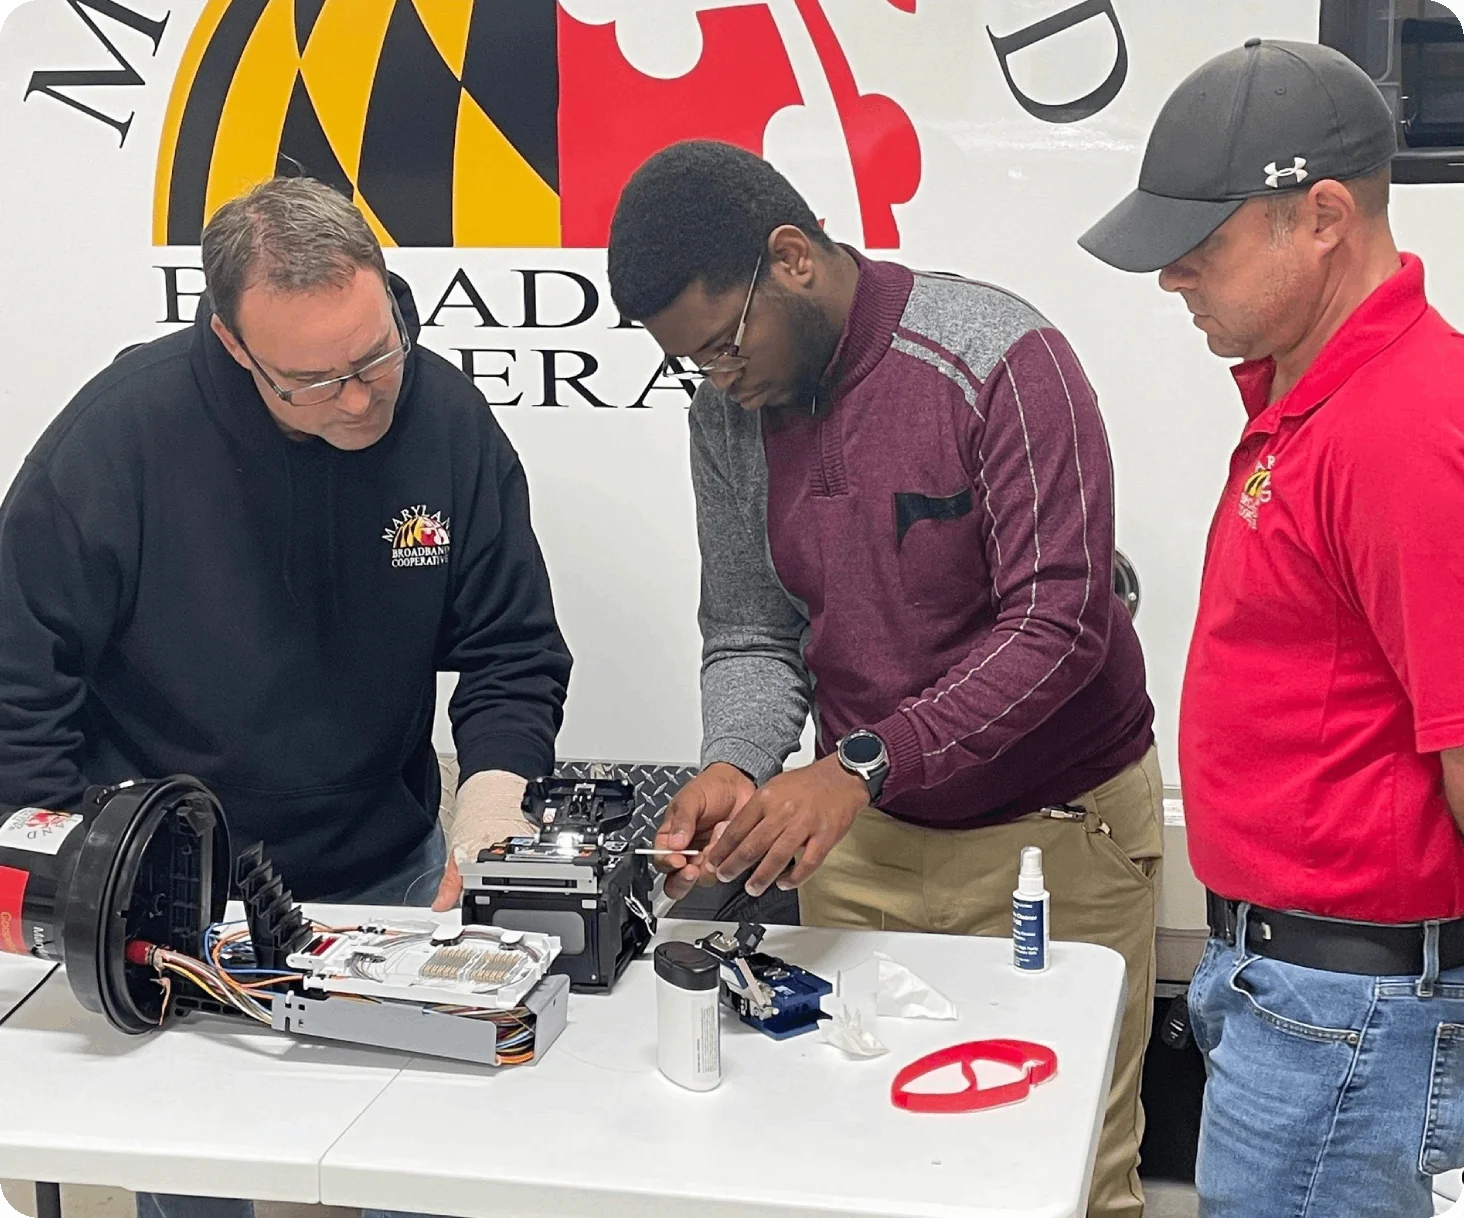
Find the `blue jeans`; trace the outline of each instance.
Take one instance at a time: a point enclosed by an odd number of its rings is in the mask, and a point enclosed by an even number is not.
[[[428,906],[436,894],[446,859],[445,841],[439,826],[389,875],[373,883],[322,899],[320,903]],[[254,1218],[254,1204],[251,1200],[148,1193],[138,1193],[137,1198],[138,1218]],[[364,1210],[365,1218],[419,1218],[404,1211]]]
[[[1364,976],[1307,969],[1256,955],[1212,938],[1191,983],[1189,1005],[1194,1035],[1206,1061],[1207,1075],[1196,1177],[1200,1218],[1423,1218],[1434,1213],[1430,1177],[1464,1165],[1464,967],[1438,973],[1436,943],[1422,977]],[[1244,905],[1238,942],[1244,943]]]

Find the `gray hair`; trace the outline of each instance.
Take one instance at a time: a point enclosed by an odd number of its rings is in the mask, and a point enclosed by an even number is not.
[[[230,330],[236,332],[239,301],[245,289],[260,283],[275,291],[290,293],[348,284],[360,268],[370,268],[387,283],[387,270],[379,242],[353,202],[325,183],[305,177],[274,177],[220,207],[203,230],[201,242],[203,267],[214,312]]]
[[[1342,183],[1354,197],[1359,214],[1366,219],[1375,220],[1386,215],[1390,204],[1391,164],[1386,164],[1360,177],[1349,178]],[[1267,196],[1267,214],[1270,225],[1272,246],[1279,248],[1285,244],[1295,226],[1301,203],[1310,187],[1292,188],[1276,195]]]

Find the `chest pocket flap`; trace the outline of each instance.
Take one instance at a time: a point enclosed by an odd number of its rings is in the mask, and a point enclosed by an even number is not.
[[[895,492],[896,543],[898,549],[911,527],[921,521],[955,520],[970,513],[972,509],[972,493],[969,487],[953,495],[938,497],[916,492]]]

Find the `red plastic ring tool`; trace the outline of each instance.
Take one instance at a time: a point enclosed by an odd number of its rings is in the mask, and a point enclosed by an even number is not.
[[[1018,1040],[992,1039],[959,1044],[928,1054],[900,1070],[891,1084],[891,1100],[895,1106],[912,1112],[955,1113],[981,1110],[1019,1102],[1030,1093],[1031,1088],[1052,1078],[1057,1072],[1057,1055],[1047,1046]],[[910,1092],[907,1087],[919,1078],[950,1065],[959,1065],[968,1085],[962,1090],[951,1092]],[[978,1084],[973,1068],[976,1061],[989,1061],[1008,1065],[1024,1071],[1021,1079],[997,1086],[983,1088]]]

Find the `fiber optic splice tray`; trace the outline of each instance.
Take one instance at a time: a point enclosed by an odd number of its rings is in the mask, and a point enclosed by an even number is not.
[[[463,923],[554,935],[561,945],[552,972],[567,976],[576,991],[609,991],[631,960],[645,949],[657,926],[651,910],[651,869],[647,857],[636,854],[627,834],[634,810],[634,786],[622,779],[544,778],[528,782],[523,803],[524,816],[539,830],[535,835],[508,838],[480,852],[477,860],[460,866],[463,883]]]
[[[286,958],[287,967],[299,973],[303,982],[279,995],[272,1003],[271,1024],[276,1030],[498,1066],[536,1062],[567,1023],[568,979],[545,974],[559,947],[552,937],[478,927],[444,935],[429,928],[393,923],[317,933]]]

